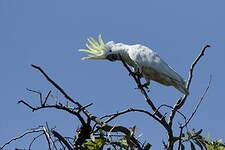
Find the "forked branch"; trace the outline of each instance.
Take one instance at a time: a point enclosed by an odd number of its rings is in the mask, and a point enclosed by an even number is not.
[[[47,104],[47,100],[51,92],[52,91],[49,92],[45,98],[45,100],[40,100],[41,103],[40,106],[35,107],[23,100],[21,100],[17,103],[21,103],[25,105],[33,111],[39,110],[41,109],[52,108],[62,110],[74,115],[79,119],[82,125],[81,126],[80,131],[76,139],[75,138],[75,146],[76,149],[82,145],[85,140],[90,137],[91,131],[90,121],[91,121],[95,122],[98,126],[98,128],[103,130],[106,132],[120,132],[124,134],[131,139],[134,144],[141,150],[141,148],[138,141],[134,136],[130,134],[130,130],[128,128],[121,126],[111,126],[107,124],[108,123],[101,120],[101,119],[95,116],[86,109],[88,107],[92,105],[92,103],[83,106],[77,101],[68,95],[61,86],[60,86],[53,80],[47,75],[41,67],[34,65],[32,65],[33,68],[38,70],[47,80],[48,81],[62,94],[63,94],[65,98],[73,104],[75,104],[77,107],[74,108],[67,105],[64,105],[60,103],[54,104],[56,105],[51,105]],[[83,112],[87,118],[87,122],[81,115],[80,112]],[[33,90],[28,90],[33,92],[38,93],[40,98],[42,99],[42,94]],[[52,133],[57,136],[58,140],[60,138],[56,132]],[[65,144],[66,143],[61,140],[61,142]],[[76,145],[76,144],[80,144],[78,145]]]
[[[212,46],[209,45],[205,45],[207,46],[204,46],[200,53],[196,58],[192,64],[189,70],[189,76],[187,81],[187,85],[186,86],[189,91],[190,87],[192,80],[193,76],[193,72],[196,66],[200,60],[204,55],[206,50]],[[183,106],[186,100],[188,95],[184,95],[181,99],[178,100],[176,104],[175,104],[173,108],[175,108],[171,111],[170,116],[168,122],[168,124],[172,127],[173,120],[175,115],[177,111],[178,110]]]

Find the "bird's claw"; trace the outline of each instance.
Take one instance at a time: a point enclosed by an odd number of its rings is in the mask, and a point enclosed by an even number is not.
[[[130,71],[129,76],[135,76],[140,79],[142,76],[143,75],[139,72],[131,72]]]
[[[135,76],[135,73],[133,72],[131,72],[130,71],[129,76]]]
[[[142,83],[141,87],[144,88],[149,92],[150,90],[149,86],[148,88],[149,84],[148,82],[143,84]]]

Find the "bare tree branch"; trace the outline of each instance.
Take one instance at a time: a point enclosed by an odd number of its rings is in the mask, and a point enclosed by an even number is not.
[[[139,109],[130,108],[113,114],[106,115],[100,118],[102,119],[108,117],[110,117],[104,122],[107,123],[111,121],[117,117],[130,112],[141,112],[148,115],[148,116],[152,117],[159,122],[161,122],[161,120],[156,117],[156,116],[145,110]]]
[[[212,78],[210,74],[210,78],[209,83],[205,91],[199,101],[196,107],[190,117],[184,125],[180,125],[180,129],[179,140],[178,150],[182,149],[181,148],[182,140],[183,128],[186,127],[194,116],[203,100],[206,94],[207,93],[211,83],[211,80]],[[206,45],[201,52],[192,65],[190,70],[189,73],[189,78],[187,84],[187,89],[191,88],[190,87],[190,86],[192,79],[193,75],[193,71],[195,66],[198,62],[202,56],[203,56],[206,49],[207,48],[211,46],[207,45]],[[177,109],[180,109],[184,104],[187,97],[186,95],[185,95],[180,103],[180,104],[177,105]],[[171,121],[171,123],[173,119],[174,118],[169,118],[172,119]]]
[[[179,139],[178,150],[180,150],[181,149],[182,141],[183,128],[181,124],[180,127]]]
[[[27,90],[31,92],[36,93],[39,95],[41,105],[43,103],[42,100],[42,93],[41,92],[30,89],[26,88]]]
[[[45,98],[45,101],[41,104],[44,105],[45,105],[52,91],[50,90]]]
[[[45,133],[46,139],[48,137],[49,139],[48,144],[51,143],[54,149],[57,150],[56,144],[55,143],[53,139],[52,138],[51,134],[48,134],[49,135],[47,136],[46,137],[47,133],[46,135]],[[49,126],[47,122],[46,121],[46,125],[47,131],[49,133],[51,133],[51,130],[54,130],[49,128]],[[49,144],[49,146],[50,146],[50,145]]]
[[[101,128],[107,132],[107,131],[111,130],[111,132],[119,132],[123,133],[128,136],[130,135],[129,129],[125,128],[127,127],[119,126],[116,127],[108,125],[107,124],[99,118],[93,115],[89,112],[88,112],[86,108],[92,105],[92,103],[87,105],[83,106],[77,101],[76,101],[69,96],[63,89],[46,74],[40,67],[33,65],[32,66],[32,67],[40,71],[50,83],[64,95],[64,97],[74,104],[75,104],[78,106],[78,112],[74,111],[77,110],[76,108],[70,108],[67,106],[61,104],[51,105],[47,105],[46,102],[47,100],[45,100],[42,106],[34,107],[29,104],[23,100],[21,100],[17,103],[21,103],[25,105],[34,111],[41,109],[48,108],[53,108],[66,111],[78,117],[82,124],[81,128],[88,127],[90,122],[90,121],[85,122],[83,118],[81,116],[79,112],[81,111],[87,116],[88,120],[92,120],[92,121],[101,126],[98,128]],[[89,136],[90,132],[86,133],[86,131],[84,132],[87,134],[84,138],[80,137],[78,139],[82,141],[86,140],[84,139],[91,137]],[[133,142],[139,143],[138,142],[132,135],[131,139],[132,137]],[[47,98],[50,93],[50,91],[46,97]],[[80,136],[83,135],[85,134],[80,134]],[[83,144],[81,141],[80,144]],[[139,146],[138,144],[137,146]]]
[[[30,129],[26,131],[21,135],[13,138],[0,147],[0,150],[3,150],[3,148],[12,142],[22,138],[27,135],[32,133],[43,132],[43,129],[39,127],[38,128]]]
[[[58,140],[62,142],[69,150],[74,150],[66,140],[63,136],[56,131],[54,130],[50,131],[52,132],[54,136],[58,138]]]
[[[169,108],[173,110],[174,108],[173,107],[166,104],[163,104],[159,106],[156,111],[159,111],[161,109],[159,108],[165,107]],[[179,113],[184,119],[186,123],[187,119],[185,115],[181,112],[177,110],[178,115]],[[152,114],[155,115],[155,112]]]
[[[74,110],[66,106],[61,104],[62,105],[55,104],[57,105],[45,105],[37,107],[34,107],[29,104],[25,101],[23,100],[21,100],[17,102],[19,103],[17,104],[21,103],[25,105],[31,109],[33,110],[31,111],[36,111],[42,109],[51,108],[60,109],[58,110],[63,110],[78,117],[78,118],[82,124],[86,124],[86,123],[80,114],[75,111],[72,111]]]
[[[48,144],[49,150],[53,149],[51,147],[51,145],[54,145],[54,143],[51,139],[51,137],[45,127],[42,127],[44,132],[45,137]],[[56,150],[58,149],[56,148],[55,148]]]
[[[204,92],[197,105],[190,117],[187,121],[182,127],[183,127],[187,126],[196,113],[205,96],[206,95],[211,84],[211,83],[212,78],[210,74],[210,79],[207,87]]]
[[[41,70],[43,69],[38,66],[32,64],[31,66],[36,69],[40,71],[48,81],[62,93],[66,99],[68,99],[71,103],[75,104],[79,107],[81,107],[81,105],[75,100],[68,95],[62,88],[49,77],[43,70]]]
[[[31,150],[32,144],[33,146],[34,141],[43,135],[45,134],[43,133],[39,134],[38,136],[34,137],[32,141],[30,142],[28,150]]]
[[[182,139],[183,130],[186,126],[187,128],[187,126],[190,122],[196,113],[199,107],[208,91],[208,88],[209,90],[211,83],[212,77],[210,74],[210,77],[208,85],[200,99],[194,110],[191,115],[187,121],[187,123],[186,121],[184,125],[181,125],[180,123],[180,128],[179,141],[178,150],[180,150],[181,149]]]
[[[189,76],[187,81],[187,85],[186,86],[189,91],[190,86],[193,76],[193,72],[195,68],[195,67],[202,57],[204,56],[206,49],[212,47],[209,45],[205,45],[207,46],[204,46],[200,53],[196,58],[192,64],[189,71]],[[177,110],[181,108],[184,104],[186,100],[188,95],[184,95],[181,99],[178,100],[176,104],[175,104],[173,108],[174,108],[171,112],[168,122],[169,126],[171,126],[172,128],[173,119],[175,115]]]

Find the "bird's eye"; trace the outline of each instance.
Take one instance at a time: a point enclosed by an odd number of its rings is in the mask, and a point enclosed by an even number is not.
[[[109,50],[109,52],[112,52],[112,50]]]

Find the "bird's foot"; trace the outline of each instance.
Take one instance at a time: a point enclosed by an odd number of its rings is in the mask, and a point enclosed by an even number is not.
[[[148,93],[150,91],[149,84],[150,86],[150,82],[147,82],[141,85],[143,89],[144,87],[147,91]]]
[[[130,71],[129,76],[134,76],[140,79],[142,76],[143,75],[139,72],[131,72]]]

